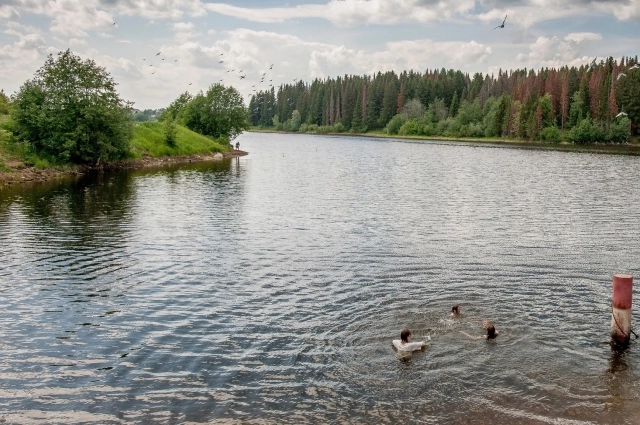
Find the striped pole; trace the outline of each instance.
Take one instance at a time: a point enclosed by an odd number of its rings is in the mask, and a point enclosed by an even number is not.
[[[625,345],[629,343],[631,330],[632,297],[633,283],[633,279],[632,275],[618,274],[613,277],[612,311],[611,330],[612,341],[620,345]]]

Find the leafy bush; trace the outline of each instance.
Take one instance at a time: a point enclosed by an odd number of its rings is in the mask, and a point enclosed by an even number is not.
[[[399,131],[402,125],[406,122],[406,118],[403,115],[399,114],[393,117],[386,126],[384,131],[388,134],[393,135],[398,134]]]
[[[560,131],[557,127],[553,126],[548,126],[550,127],[546,127],[541,131],[540,136],[541,140],[544,141],[554,143],[559,143],[561,140],[561,135]]]
[[[398,132],[401,135],[420,135],[422,132],[422,126],[417,119],[412,119],[405,122],[400,128]]]
[[[177,143],[177,129],[176,124],[174,119],[168,118],[164,120],[163,129],[166,144],[170,147],[176,147]]]
[[[600,142],[604,141],[605,139],[604,135],[601,129],[589,118],[585,118],[579,122],[576,126],[571,129],[570,134],[570,139],[573,143],[578,144],[586,144]]]
[[[122,158],[127,154],[132,133],[131,104],[122,100],[115,90],[116,84],[105,69],[96,65],[92,60],[84,60],[68,51],[58,53],[57,59],[50,55],[42,68],[37,71],[33,79],[25,82],[16,95],[13,102],[13,113],[16,134],[31,145],[37,152],[49,155],[58,160],[82,163],[96,162]]]
[[[630,121],[627,117],[623,117],[610,125],[609,133],[608,138],[610,142],[622,144],[627,142],[630,138],[631,134],[630,125]]]

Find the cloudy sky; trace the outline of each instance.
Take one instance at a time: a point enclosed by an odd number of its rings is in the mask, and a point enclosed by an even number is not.
[[[106,67],[119,84],[121,95],[139,108],[162,108],[184,90],[196,92],[220,80],[237,88],[247,97],[255,87],[264,88],[295,80],[392,70],[423,70],[444,67],[470,72],[496,72],[500,69],[535,68],[587,63],[594,57],[637,55],[640,48],[640,0],[251,0],[37,0],[0,0],[0,88],[11,94],[42,65],[47,55],[67,48]],[[491,30],[501,22],[508,15],[504,29]],[[266,72],[267,78],[260,84],[260,75]]]

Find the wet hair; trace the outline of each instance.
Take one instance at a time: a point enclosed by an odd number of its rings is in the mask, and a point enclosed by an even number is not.
[[[491,339],[497,337],[495,328],[493,324],[489,324],[486,326],[487,332],[487,339]]]
[[[458,313],[459,315],[460,308],[461,307],[457,304],[453,306],[451,310],[453,314],[454,313]]]
[[[408,339],[411,334],[411,331],[408,329],[403,329],[401,332],[401,340],[406,343],[407,341],[408,343]]]

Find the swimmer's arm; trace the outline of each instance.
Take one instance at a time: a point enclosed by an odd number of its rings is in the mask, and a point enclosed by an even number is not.
[[[467,333],[463,331],[460,331],[460,333],[466,336],[471,339],[478,340],[478,339],[482,339],[486,336],[474,336]]]

